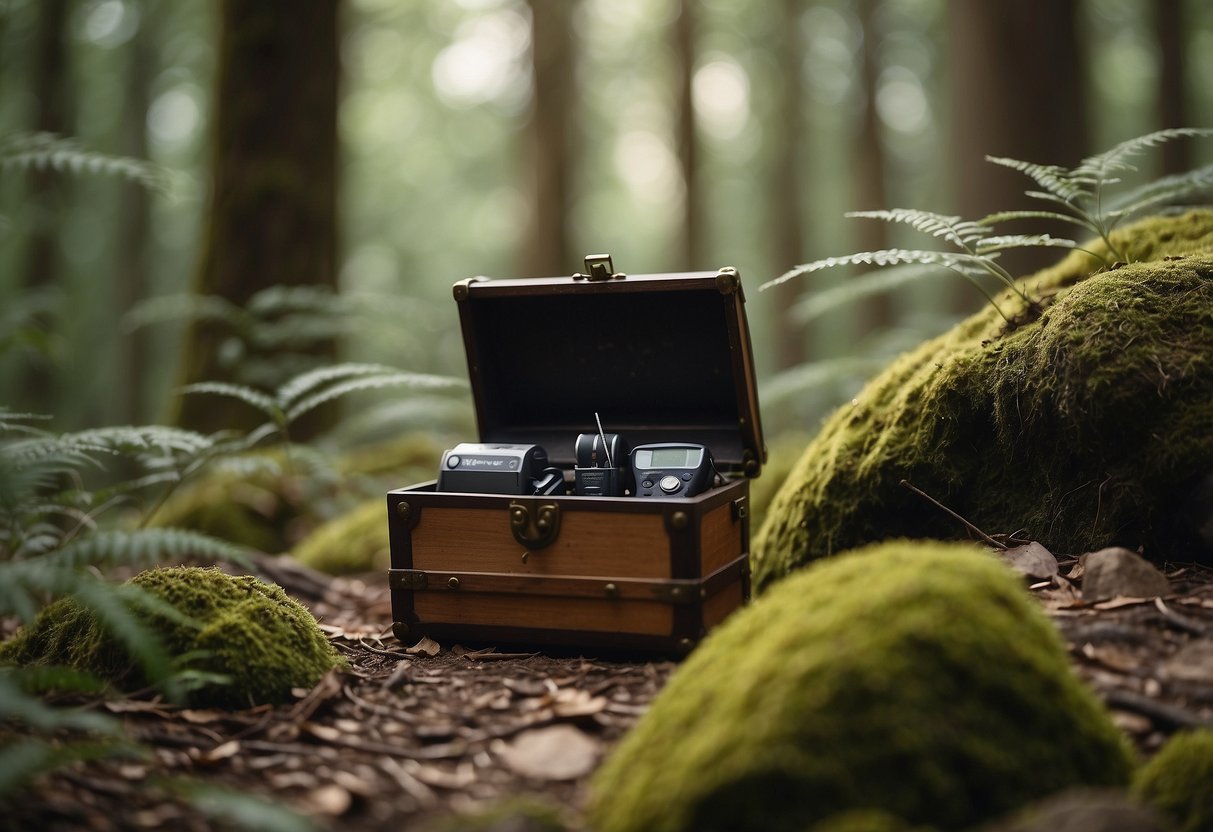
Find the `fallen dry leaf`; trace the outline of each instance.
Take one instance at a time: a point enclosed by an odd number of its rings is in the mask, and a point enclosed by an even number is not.
[[[435,641],[428,637],[424,637],[411,647],[407,648],[404,652],[411,655],[425,655],[431,657],[437,656],[441,650],[441,646]]]
[[[540,780],[572,780],[592,772],[600,754],[600,743],[575,727],[568,725],[556,725],[524,732],[509,743],[503,743],[497,751],[509,769],[521,775]]]

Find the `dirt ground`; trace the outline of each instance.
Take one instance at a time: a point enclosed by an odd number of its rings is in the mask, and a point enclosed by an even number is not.
[[[191,801],[187,796],[197,784],[265,797],[309,817],[320,828],[368,830],[425,829],[513,798],[530,795],[562,809],[573,824],[586,798],[589,778],[608,750],[644,712],[676,666],[668,661],[611,661],[466,649],[453,645],[401,645],[390,634],[390,613],[385,580],[321,578],[280,560],[268,560],[264,571],[312,608],[350,668],[330,675],[292,704],[234,712],[191,710],[144,698],[119,699],[89,704],[122,720],[143,751],[127,757],[78,762],[42,778],[2,811],[8,829],[224,828],[248,806],[225,790]],[[1066,639],[1074,667],[1109,705],[1117,722],[1147,756],[1177,729],[1213,725],[1213,568],[1189,565],[1166,568],[1172,594],[1160,599],[1119,599],[1083,605],[1075,581],[1058,578],[1034,583],[1031,587]],[[265,828],[269,819],[255,815],[251,827]],[[1076,563],[1062,563],[1062,575],[1076,571]]]

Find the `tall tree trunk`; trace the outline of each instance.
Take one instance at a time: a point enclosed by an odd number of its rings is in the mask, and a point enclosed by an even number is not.
[[[1086,65],[1077,19],[1080,0],[949,0],[951,64],[951,156],[957,180],[957,213],[975,219],[995,211],[1042,207],[1022,193],[1034,184],[1021,174],[985,163],[985,155],[1004,156],[1040,163],[1075,165],[1090,152],[1083,79]],[[1009,251],[1001,262],[1014,274],[1022,274],[1056,259],[1055,251]],[[980,303],[980,297],[964,286],[963,305],[970,308]],[[1060,234],[1074,233],[1070,227],[1060,226]]]
[[[216,295],[242,305],[259,290],[275,285],[336,287],[337,219],[337,103],[338,97],[337,0],[223,0],[221,9],[211,175],[212,189],[195,289],[200,295]],[[198,322],[190,327],[182,373],[183,382],[236,379],[239,361],[220,353],[228,332],[211,322]],[[260,418],[241,402],[210,396],[183,396],[177,421],[184,426],[205,431],[253,426]],[[317,361],[332,359],[336,345],[325,341],[316,346]]]
[[[881,122],[877,106],[880,67],[878,63],[877,46],[880,34],[876,25],[877,11],[881,0],[859,0],[858,11],[863,33],[863,47],[861,57],[861,81],[864,93],[864,108],[855,150],[854,165],[858,210],[877,210],[889,208],[886,184],[886,167]],[[888,294],[882,293],[866,299],[861,309],[861,331],[873,331],[887,328],[894,320],[892,300]],[[887,223],[863,219],[857,223],[857,251],[873,251],[887,248],[889,244]]]
[[[119,293],[120,313],[126,313],[147,294],[148,281],[147,239],[150,231],[150,202],[147,190],[133,183],[125,183],[120,199]],[[152,78],[153,54],[151,12],[145,7],[139,28],[130,44],[123,126],[123,153],[134,158],[148,158],[148,149],[146,121],[150,102],[148,79]],[[128,424],[137,424],[145,421],[142,380],[146,377],[147,350],[145,330],[141,328],[123,335],[119,348],[120,411]]]
[[[800,18],[804,5],[803,0],[783,0],[777,27],[780,95],[779,102],[780,117],[773,125],[771,142],[773,160],[770,185],[773,206],[774,260],[779,271],[805,262],[804,225],[800,172],[807,133],[804,123],[802,70],[803,44],[800,35]],[[806,358],[804,329],[788,314],[801,290],[802,281],[789,281],[769,291],[775,360],[778,370],[800,365]]]
[[[571,26],[572,4],[569,0],[530,0],[532,24],[533,99],[527,139],[528,162],[531,178],[530,211],[523,253],[523,273],[533,275],[559,275],[578,270],[581,262],[573,260],[568,237],[571,169],[570,122],[573,105],[574,70]]]
[[[45,169],[32,171],[27,181],[30,194],[28,208],[31,225],[25,260],[25,287],[28,292],[44,296],[51,309],[38,315],[36,325],[49,333],[52,345],[59,323],[53,291],[58,281],[59,259],[58,230],[69,184],[57,171]],[[68,85],[69,65],[66,39],[70,7],[68,0],[45,0],[39,5],[35,38],[32,90],[36,103],[35,127],[38,131],[63,135],[70,131],[72,106]],[[19,369],[22,406],[38,412],[53,413],[57,408],[57,375],[55,366],[49,357],[30,352]]]
[[[705,253],[703,249],[704,211],[698,172],[698,158],[693,89],[696,56],[695,5],[693,0],[679,0],[677,17],[674,22],[674,49],[676,65],[677,101],[676,142],[684,189],[679,270],[690,270],[707,267]]]
[[[1152,5],[1154,16],[1154,26],[1160,60],[1157,97],[1159,128],[1188,127],[1187,87],[1185,69],[1187,52],[1184,22],[1184,4],[1179,0],[1156,0]],[[1161,148],[1163,174],[1184,173],[1192,167],[1191,149],[1188,141],[1182,139],[1165,143]]]

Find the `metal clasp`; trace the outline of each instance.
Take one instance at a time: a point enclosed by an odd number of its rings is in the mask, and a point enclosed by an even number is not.
[[[612,257],[608,254],[598,254],[594,255],[587,255],[584,259],[586,274],[574,273],[573,278],[594,282],[625,278],[626,274],[614,272]]]
[[[554,503],[546,503],[513,501],[509,505],[509,522],[511,531],[516,541],[529,550],[541,549],[553,543],[559,534],[560,522],[560,507]]]

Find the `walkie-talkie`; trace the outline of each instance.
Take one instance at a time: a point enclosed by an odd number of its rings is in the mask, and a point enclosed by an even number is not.
[[[595,418],[598,429],[596,433],[583,433],[578,435],[575,445],[576,466],[574,472],[574,493],[579,496],[623,497],[625,477],[621,466],[627,455],[622,438],[619,434],[604,433],[599,415],[595,412]]]

